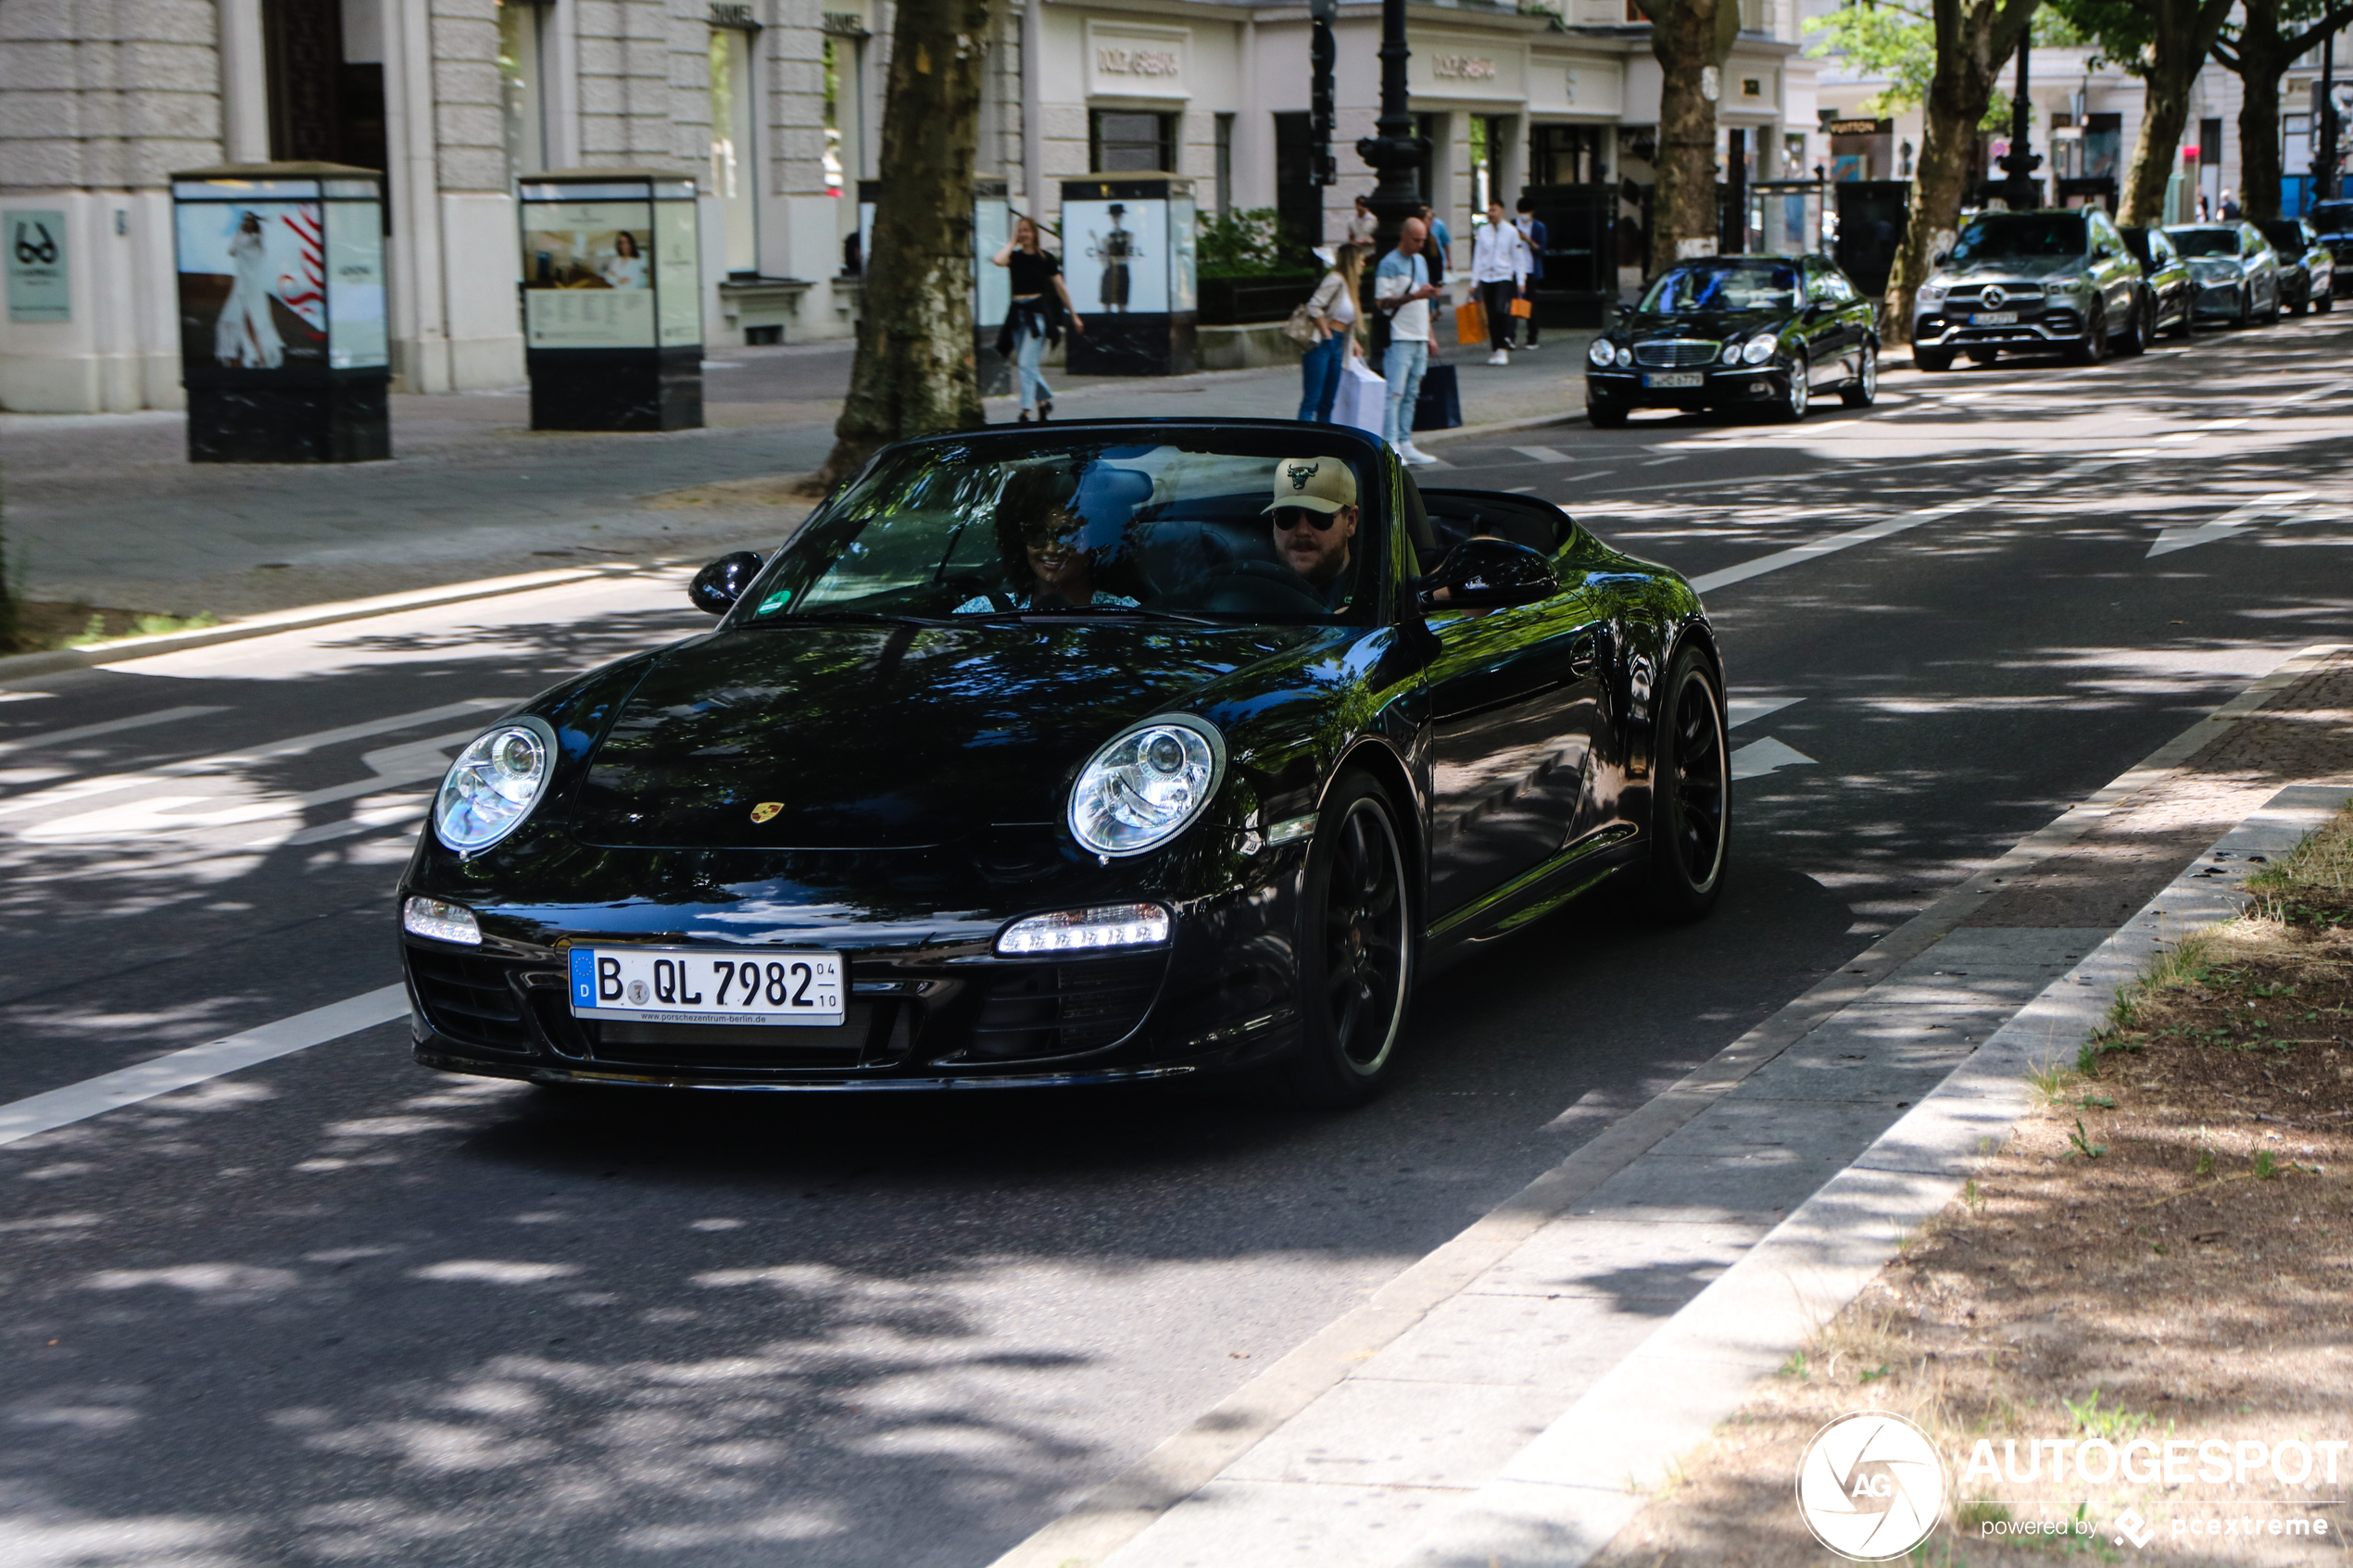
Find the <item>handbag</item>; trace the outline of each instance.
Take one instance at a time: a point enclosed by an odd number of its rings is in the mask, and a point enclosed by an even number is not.
[[[1533,309],[1532,301],[1524,296],[1516,296],[1510,301],[1510,315],[1516,319],[1532,319]]]
[[[1459,344],[1469,344],[1485,340],[1489,332],[1483,302],[1475,297],[1456,307],[1456,339]]]
[[[1413,415],[1411,429],[1416,432],[1456,428],[1463,424],[1455,366],[1446,363],[1430,364],[1424,373]]]
[[[1362,358],[1351,358],[1345,363],[1333,406],[1332,422],[1363,430],[1377,436],[1382,434],[1388,387],[1383,377],[1371,370]]]
[[[1323,336],[1318,314],[1310,301],[1298,305],[1280,329],[1288,339],[1305,347],[1313,347],[1322,341]]]

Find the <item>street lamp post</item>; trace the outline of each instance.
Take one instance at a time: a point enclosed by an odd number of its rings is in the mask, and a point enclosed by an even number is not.
[[[1358,155],[1379,174],[1369,202],[1378,220],[1375,258],[1392,249],[1406,220],[1417,214],[1422,196],[1414,174],[1430,151],[1428,139],[1415,133],[1408,79],[1405,0],[1383,0],[1382,19],[1380,114],[1376,123],[1378,135],[1357,141]],[[1372,330],[1372,347],[1377,363],[1388,342],[1388,319],[1374,308],[1375,270],[1368,264],[1363,275],[1361,309]]]
[[[2033,172],[2045,160],[2030,149],[2031,102],[2029,95],[2031,37],[2022,33],[2018,44],[2017,71],[2009,149],[1999,162],[2007,176],[2003,188],[2004,200],[2011,210],[2021,210],[2040,205]]]
[[[1329,145],[1335,127],[1334,74],[1337,52],[1333,26],[1339,13],[1339,0],[1310,0],[1312,68],[1310,122],[1313,149],[1311,177],[1317,187],[1329,187],[1337,182],[1337,162]]]

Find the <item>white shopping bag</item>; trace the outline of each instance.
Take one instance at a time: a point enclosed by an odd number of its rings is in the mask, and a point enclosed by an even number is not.
[[[1383,433],[1387,391],[1385,378],[1371,370],[1364,359],[1351,357],[1345,364],[1333,407],[1333,422],[1360,429],[1377,436]]]

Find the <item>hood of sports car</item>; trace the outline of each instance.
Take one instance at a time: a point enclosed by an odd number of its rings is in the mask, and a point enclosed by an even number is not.
[[[1329,633],[1310,628],[1198,629],[1164,622],[1101,622],[949,627],[796,625],[724,633],[665,651],[636,687],[598,745],[569,813],[573,836],[586,844],[621,847],[879,848],[948,844],[995,826],[1060,822],[1071,773],[1127,722],[1176,708],[1205,684],[1252,665],[1267,665],[1269,683],[1281,684],[1299,650]]]

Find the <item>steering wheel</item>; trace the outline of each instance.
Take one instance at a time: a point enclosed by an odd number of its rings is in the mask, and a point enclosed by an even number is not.
[[[1270,613],[1327,615],[1331,608],[1316,597],[1302,577],[1287,567],[1266,561],[1242,560],[1227,564],[1155,599],[1151,608],[1233,614]]]

